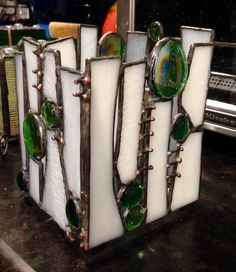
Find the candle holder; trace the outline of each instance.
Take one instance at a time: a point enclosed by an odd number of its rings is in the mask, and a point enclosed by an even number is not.
[[[23,38],[24,52],[15,54],[17,85],[21,138],[22,158],[22,169],[18,175],[18,187],[29,193],[36,203],[50,215],[65,232],[70,240],[78,240],[81,248],[87,251],[105,243],[123,236],[163,217],[199,199],[202,129],[204,112],[213,47],[214,30],[186,27],[181,27],[181,38],[162,38],[163,31],[152,49],[150,46],[153,42],[148,43],[147,34],[142,32],[128,32],[126,44],[119,34],[109,33],[99,41],[97,49],[97,27],[81,25],[76,47],[72,38],[65,38],[42,43],[32,39]]]

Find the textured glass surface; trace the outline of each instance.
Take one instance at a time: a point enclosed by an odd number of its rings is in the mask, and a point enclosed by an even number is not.
[[[173,126],[171,133],[171,137],[177,141],[177,142],[181,142],[185,140],[187,137],[189,133],[190,126],[189,122],[189,118],[187,116],[181,115],[176,119],[176,120]]]
[[[150,78],[149,83],[152,90],[157,96],[163,99],[171,99],[182,91],[185,85],[187,80],[188,70],[185,54],[179,43],[172,39],[166,39],[161,41],[156,45],[154,49],[151,57],[150,72]]]
[[[136,229],[141,225],[144,220],[145,216],[145,209],[140,206],[133,207],[135,208],[130,209],[127,215],[124,220],[124,225],[127,230],[131,231]]]
[[[79,220],[78,222],[78,217],[75,204],[73,200],[71,199],[69,199],[66,205],[66,215],[69,223],[72,227],[77,228],[78,228]]]
[[[123,62],[125,60],[126,48],[126,47],[125,43],[123,39],[119,34],[114,32],[111,32],[104,35],[99,42],[99,55],[102,56],[120,56]]]
[[[148,28],[148,35],[149,37],[153,42],[157,42],[160,38],[162,34],[161,26],[157,21],[153,21],[155,22],[152,22]]]
[[[45,101],[42,106],[41,111],[41,117],[45,125],[49,128],[53,128],[58,127],[61,123],[61,121],[59,116],[59,112],[55,103],[49,101]]]
[[[41,159],[45,154],[45,150],[44,150],[42,141],[44,140],[43,137],[43,130],[40,126],[39,122],[35,116],[34,114],[28,113],[25,118],[24,120],[23,127],[24,140],[26,148],[30,156],[31,156],[36,159]]]
[[[127,208],[131,208],[139,204],[143,198],[144,188],[143,190],[143,185],[135,183],[132,183],[128,185],[122,195],[121,200],[120,198],[122,206]]]

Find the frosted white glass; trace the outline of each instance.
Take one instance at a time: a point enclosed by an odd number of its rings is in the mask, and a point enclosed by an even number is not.
[[[180,156],[182,159],[182,163],[179,164],[177,168],[177,172],[181,173],[181,177],[176,179],[173,193],[173,197],[171,205],[171,209],[172,211],[176,210],[197,200],[198,200],[199,196],[200,178],[201,160],[202,138],[202,132],[197,132],[192,134],[191,134],[183,145],[184,151],[180,152]]]
[[[127,32],[127,45],[126,58],[126,62],[133,62],[142,60],[145,58],[147,45],[147,35],[146,33],[132,32]]]
[[[113,189],[113,165],[112,161],[113,153],[113,125],[114,113],[117,90],[117,85],[119,74],[120,64],[120,60],[116,58],[111,58],[113,59],[95,60],[91,61],[91,121],[90,125],[91,133],[91,151],[90,156],[91,160],[90,173],[90,208],[89,241],[90,249],[107,241],[117,238],[123,234],[123,228],[116,202]]]
[[[30,181],[29,192],[30,195],[37,204],[41,203],[40,202],[39,187],[40,182],[39,181],[39,179],[40,171],[38,163],[37,163],[31,158],[29,158],[29,177]]]
[[[24,142],[23,130],[24,112],[24,96],[23,77],[23,72],[22,59],[22,55],[20,54],[15,54],[14,58],[15,62],[16,76],[16,86],[17,98],[17,102],[19,122],[20,145],[21,149],[21,153],[22,167],[25,168],[26,168],[26,150]]]
[[[64,139],[65,143],[63,151],[64,157],[66,175],[69,188],[73,193],[74,196],[80,198],[80,98],[76,98],[72,95],[74,91],[79,91],[79,85],[74,85],[74,80],[79,77],[75,74],[65,70],[61,70],[62,98],[63,96],[63,108],[64,130]]]
[[[213,46],[209,45],[210,46],[203,46],[197,45],[195,48],[191,65],[189,73],[189,77],[182,96],[182,104],[185,109],[189,115],[192,122],[194,126],[198,126],[203,124],[205,106],[208,89],[208,85],[210,74],[210,68],[213,49]]]
[[[153,148],[153,152],[149,153],[149,165],[153,165],[153,170],[148,172],[147,199],[147,218],[146,222],[149,223],[154,221],[166,215],[167,213],[167,184],[166,179],[167,171],[166,167],[168,146],[170,132],[171,122],[171,115],[172,101],[162,102],[156,104],[156,109],[152,111],[152,115],[155,119],[155,121],[151,123],[151,130],[155,135],[150,137],[150,147]]]
[[[47,130],[47,161],[45,173],[45,183],[42,208],[52,217],[63,230],[66,230],[67,221],[65,212],[66,200],[65,190],[63,180],[62,170],[60,162],[60,157],[58,149],[58,145],[57,141],[53,141],[52,138],[55,132],[53,131]]]
[[[190,46],[195,43],[208,43],[213,41],[213,30],[209,29],[200,28],[184,27],[185,26],[181,27],[181,31],[182,47],[187,57],[190,49]]]
[[[61,65],[67,67],[74,69],[76,69],[76,51],[74,42],[73,38],[68,38],[66,39],[60,39],[53,42],[47,43],[46,48],[55,49],[60,51],[61,55]]]
[[[80,30],[80,36],[81,34],[80,40],[81,44],[80,45],[80,52],[78,52],[78,56],[80,53],[80,69],[81,71],[85,71],[85,62],[86,58],[96,57],[97,49],[98,34],[98,30],[97,27],[88,27],[81,25]]]
[[[120,146],[119,157],[118,156],[117,166],[120,177],[122,183],[128,183],[136,178],[137,160],[139,141],[140,127],[139,123],[141,119],[142,103],[144,90],[145,70],[145,63],[141,63],[135,65],[129,66],[124,69],[124,92],[123,105],[122,126]]]
[[[55,103],[57,103],[56,83],[57,82],[56,71],[56,66],[54,54],[51,52],[45,52],[45,56],[43,68],[43,92],[45,97],[51,101]]]
[[[28,87],[29,104],[30,110],[34,113],[38,113],[39,109],[38,108],[38,93],[37,89],[33,88],[32,85],[37,84],[37,75],[34,73],[32,71],[38,68],[37,63],[37,56],[32,52],[37,49],[37,46],[32,44],[25,40],[24,41],[24,50],[26,66],[26,71]]]

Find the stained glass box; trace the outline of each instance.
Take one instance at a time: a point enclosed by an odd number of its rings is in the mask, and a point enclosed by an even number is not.
[[[125,43],[119,34],[109,33],[97,42],[97,27],[81,25],[76,47],[71,37],[44,43],[28,38],[24,38],[24,52],[15,54],[17,87],[22,155],[22,168],[17,177],[17,184],[20,189],[28,192],[35,202],[53,218],[70,239],[78,240],[82,249],[89,250],[138,229],[198,200],[200,187],[201,149],[203,120],[213,48],[214,30],[181,26],[181,38],[159,37],[152,41],[144,32],[128,32]]]

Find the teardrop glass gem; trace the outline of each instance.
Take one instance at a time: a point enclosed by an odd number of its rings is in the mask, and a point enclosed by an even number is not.
[[[23,124],[23,130],[24,140],[27,151],[30,156],[34,158],[39,160],[45,156],[45,152],[46,140],[45,130],[43,126],[43,123],[39,116],[35,114],[28,113],[25,118]]]
[[[156,21],[155,21],[153,22],[152,22],[148,28],[148,35],[150,39],[154,42],[157,42],[161,37],[162,39],[163,33],[163,28],[161,24],[162,23],[160,23]]]
[[[132,183],[128,185],[127,186],[121,197],[120,201],[122,206],[127,208],[131,208],[137,205],[142,201],[144,192],[143,185],[136,183]]]
[[[66,213],[67,219],[69,223],[69,225],[70,225],[75,228],[78,228],[79,222],[77,212],[76,206],[73,200],[71,199],[69,199],[66,204]]]
[[[140,227],[144,220],[145,216],[145,209],[140,206],[135,206],[134,208],[130,209],[124,220],[124,225],[127,230],[131,231],[137,229],[139,227]]]
[[[55,103],[51,102],[46,100],[43,104],[41,108],[41,117],[43,121],[47,128],[54,128],[59,127],[61,123],[60,114],[58,109]]]
[[[125,61],[126,49],[125,41],[123,39],[118,33],[114,32],[109,32],[104,35],[103,35],[99,41],[99,56],[120,56],[122,61]]]
[[[190,128],[190,124],[188,116],[180,115],[176,120],[172,128],[171,135],[172,138],[178,142],[183,142],[187,137],[189,133]]]
[[[150,74],[149,85],[151,90],[159,97],[163,99],[170,99],[174,97],[180,93],[183,89],[186,83],[188,74],[188,69],[186,57],[184,52],[182,48],[178,42],[170,38],[166,38],[158,42],[154,48],[152,52],[150,63]]]
[[[22,191],[28,192],[26,191],[28,191],[27,187],[27,183],[24,177],[24,175],[23,171],[19,171],[16,178],[16,183],[18,188]]]

